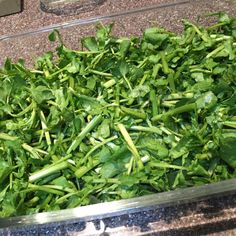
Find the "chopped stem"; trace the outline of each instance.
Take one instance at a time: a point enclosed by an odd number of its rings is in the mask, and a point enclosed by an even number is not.
[[[236,130],[236,121],[226,121],[222,123],[224,124],[223,125],[233,128],[235,128]]]
[[[160,52],[161,59],[162,63],[162,67],[164,74],[168,75],[170,72],[170,70],[166,59],[165,52],[161,51],[163,52]]]
[[[75,174],[77,178],[81,178],[83,176],[88,172],[94,168],[101,163],[100,162],[99,160],[92,160],[92,163],[90,163],[86,166],[81,166],[75,173]]]
[[[91,71],[94,75],[95,74],[107,77],[112,77],[114,76],[110,73],[102,72],[95,70],[90,69],[90,73]]]
[[[44,132],[47,144],[49,146],[51,145],[51,141],[50,134],[48,130],[47,124],[46,123],[46,119],[44,114],[43,111],[40,111],[40,117],[41,121],[42,129]]]
[[[55,204],[59,204],[63,203],[66,199],[72,196],[78,194],[74,192],[73,193],[69,193],[61,197],[56,200]]]
[[[152,116],[154,116],[158,115],[159,111],[159,107],[156,94],[155,92],[156,91],[152,89],[150,92],[150,100],[152,104]]]
[[[126,142],[138,165],[138,168],[141,169],[144,167],[142,162],[141,159],[141,158],[138,151],[131,138],[124,125],[120,123],[120,124],[117,125],[117,126],[119,129]]]
[[[236,116],[234,116],[230,118],[230,121],[236,121]]]
[[[116,84],[116,80],[114,79],[110,79],[110,80],[102,84],[102,86],[108,89],[109,88]]]
[[[118,179],[114,178],[103,178],[99,179],[95,179],[94,178],[93,183],[103,183],[116,184],[120,184],[120,181]]]
[[[145,74],[144,75],[141,80],[139,84],[141,87],[143,85],[148,78],[149,75],[147,73]]]
[[[171,71],[168,75],[167,79],[171,90],[173,92],[177,91],[176,90],[175,85],[175,80],[174,82],[175,76],[174,78],[174,73],[171,73]]]
[[[62,185],[42,185],[45,187],[53,189],[62,191],[70,193],[74,193],[74,190],[70,188],[61,186]]]
[[[163,101],[162,103],[162,107],[168,107],[171,108],[169,107],[174,107],[178,101],[179,100],[171,100],[173,101],[168,100],[167,101]]]
[[[155,64],[153,67],[153,68],[152,76],[155,80],[157,76],[160,69],[161,69],[162,65],[159,63],[160,64]]]
[[[188,169],[182,166],[172,165],[167,163],[161,162],[157,163],[159,162],[149,162],[149,166],[154,167],[164,168],[175,169],[182,170],[186,170]]]
[[[95,98],[91,97],[81,94],[77,93],[73,88],[69,87],[69,89],[68,87],[69,91],[71,91],[73,95],[81,99],[82,99],[93,102],[97,102],[99,101]]]
[[[117,136],[112,136],[114,137],[111,137],[103,141],[95,146],[85,155],[84,159],[87,160],[88,157],[92,155],[91,154],[99,148],[103,146],[109,142],[110,142],[118,138]]]
[[[77,148],[89,132],[95,128],[100,122],[101,124],[102,118],[103,120],[102,115],[97,115],[99,116],[95,116],[87,125],[76,138],[72,143],[67,151],[67,154],[69,154]]]
[[[195,110],[197,106],[196,105],[195,103],[192,103],[184,105],[183,106],[172,109],[167,112],[153,117],[152,120],[153,122],[158,121],[169,117],[174,115],[190,111]]]
[[[103,51],[99,54],[95,56],[91,62],[91,64],[93,68],[98,64],[103,57],[105,53],[109,52],[109,49],[108,49],[104,51]]]
[[[210,58],[210,57],[214,56],[218,53],[223,50],[225,46],[223,45],[219,46],[219,47],[215,49],[211,52],[208,54],[207,53],[206,59]]]
[[[51,74],[46,75],[46,77],[50,78],[50,79],[56,75],[64,71],[70,64],[69,64],[64,67]]]
[[[201,37],[204,42],[208,43],[209,41],[208,37],[206,36],[199,30],[197,26],[192,23],[188,22],[187,21],[188,25],[189,25],[193,27],[197,34]]]
[[[33,155],[34,158],[37,159],[41,159],[40,155],[39,155],[35,149],[29,145],[25,143],[23,145],[22,143],[22,148],[29,152],[32,156]]]
[[[137,68],[141,68],[145,66],[148,61],[148,60],[147,56],[137,67]]]
[[[176,136],[176,140],[179,136],[181,138],[183,135],[177,133],[167,128],[162,126],[163,127],[158,128],[166,134],[168,135],[172,135],[171,134]]]
[[[127,108],[122,106],[120,107],[123,112],[131,116],[145,120],[147,116],[145,116],[147,115],[139,110],[137,110],[129,108]]]
[[[16,136],[12,136],[8,134],[4,133],[0,133],[0,138],[1,140],[10,141],[14,141],[18,139],[18,137]]]
[[[133,165],[135,158],[134,160],[134,156],[132,156],[127,166],[127,174],[130,175],[132,170]]]
[[[28,186],[28,188],[24,191],[27,192],[37,191],[41,191],[45,192],[50,193],[61,196],[64,195],[64,192],[58,190],[43,186],[33,184],[29,183]]]
[[[130,83],[127,77],[125,76],[123,76],[124,79],[128,86],[131,91],[132,91],[132,88]]]
[[[120,87],[117,83],[115,93],[115,101],[117,105],[117,106],[115,110],[115,117],[119,117],[120,113],[120,107],[119,109],[120,103]]]
[[[198,68],[192,68],[194,69],[190,69],[190,71],[191,73],[196,72],[200,72],[208,74],[211,74],[212,72],[212,71],[204,69]],[[209,54],[208,53],[208,55],[209,55]]]
[[[212,30],[218,28],[227,24],[229,23],[226,22],[220,22],[218,23],[213,25],[209,27],[208,26],[208,30]]]
[[[76,54],[84,55],[95,54],[99,54],[103,52],[101,51],[81,51],[73,50],[73,52],[77,53]]]
[[[35,105],[33,101],[29,106],[24,109],[24,110],[17,114],[13,114],[11,113],[9,114],[13,117],[19,117],[25,114],[31,110]]]
[[[39,74],[44,74],[44,72],[39,70],[32,70],[29,72]]]
[[[132,126],[128,129],[135,131],[148,132],[160,134],[163,132],[158,128],[154,126],[149,127],[139,126]]]
[[[31,174],[29,178],[29,182],[34,182],[42,178],[52,174],[54,173],[62,170],[68,168],[68,162],[66,161],[56,164],[53,164],[46,167],[41,170]]]

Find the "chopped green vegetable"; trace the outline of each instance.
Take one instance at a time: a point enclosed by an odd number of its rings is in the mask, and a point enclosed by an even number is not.
[[[207,28],[184,20],[184,31],[180,35],[155,27],[145,30],[142,37],[135,36],[128,38],[111,36],[112,25],[98,25],[96,35],[81,39],[83,50],[77,52],[65,46],[58,30],[48,36],[51,41],[60,41],[56,52],[48,52],[37,59],[34,68],[27,68],[22,60],[13,64],[9,58],[0,70],[0,209],[0,217],[5,217],[57,210],[100,202],[109,201],[190,186],[214,182],[235,177],[236,173],[236,38],[235,30],[236,19],[220,13],[219,22]]]

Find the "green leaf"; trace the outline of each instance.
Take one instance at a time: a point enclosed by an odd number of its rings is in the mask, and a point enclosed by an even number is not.
[[[80,62],[74,58],[73,58],[70,64],[66,66],[66,70],[69,72],[74,74],[80,71]]]
[[[121,185],[126,185],[124,186],[132,187],[134,185],[139,183],[139,178],[138,180],[135,176],[121,175],[123,176],[119,177],[119,179],[121,183]]]
[[[4,68],[5,70],[10,72],[12,70],[13,66],[12,62],[10,58],[7,58],[4,64]]]
[[[113,22],[112,24],[108,24],[104,25],[101,23],[97,25],[96,39],[98,40],[100,46],[104,47],[107,41],[109,41],[110,35],[111,32],[113,27]]]
[[[186,186],[187,183],[186,182],[185,175],[184,177],[183,171],[179,171],[176,176],[174,182],[172,186],[172,188],[176,188],[176,186],[183,186],[181,187]]]
[[[91,90],[94,90],[96,87],[97,78],[95,77],[91,77],[87,82],[86,87]]]
[[[63,187],[64,188],[70,188],[76,190],[76,189],[73,183],[68,181],[67,178],[63,177],[65,176],[61,176],[57,178],[52,181],[51,184]]]
[[[208,172],[203,166],[196,162],[194,162],[189,168],[188,175],[193,175],[202,176],[209,177],[209,173]]]
[[[98,51],[99,49],[97,42],[95,37],[86,37],[82,39],[82,45],[90,51]]]
[[[48,39],[49,37],[49,41],[54,42],[55,42],[57,38],[58,38],[58,39],[62,46],[63,42],[61,36],[58,30],[56,29],[55,29],[49,34]]]
[[[192,77],[198,82],[200,81],[204,81],[204,74],[202,73],[192,73]]]
[[[154,138],[150,137],[143,137],[142,139],[141,137],[138,144],[142,146],[141,147],[146,149],[147,150],[151,150],[155,151],[157,155],[161,158],[163,158],[167,157],[169,152],[165,145],[165,144],[160,143],[160,141]]]
[[[15,195],[17,194],[8,194],[10,193],[6,194],[6,197],[2,204],[2,212],[0,209],[0,217],[3,218],[4,218],[14,215],[16,211],[16,207],[15,200],[16,202],[16,197]]]
[[[0,163],[0,184],[3,184],[5,179],[8,177],[12,170],[12,167],[6,162],[1,160]]]
[[[220,146],[220,158],[226,162],[229,165],[233,168],[236,169],[236,137],[234,136],[230,137],[228,137],[221,139]]]
[[[48,37],[51,42],[55,42],[56,40],[56,32],[54,31],[52,31],[49,35]]]
[[[53,94],[52,94],[51,90],[44,86],[38,86],[34,88],[31,88],[31,93],[33,98],[38,104],[42,104],[44,102],[54,98]]]
[[[111,154],[110,150],[109,149],[109,148],[104,146],[100,152],[98,153],[99,159],[99,161],[104,163],[110,160]]]
[[[120,72],[123,77],[125,77],[129,71],[129,67],[127,63],[125,61],[121,61],[119,68]]]
[[[130,97],[135,98],[141,97],[145,97],[145,95],[147,95],[150,91],[150,87],[147,85],[139,85],[135,87],[131,92]]]
[[[97,132],[98,136],[100,136],[104,138],[108,138],[110,135],[111,134],[110,129],[110,120],[106,119],[105,118],[99,127],[98,126],[98,130]]]
[[[197,108],[200,109],[204,108],[205,109],[209,109],[216,105],[217,101],[217,97],[215,96],[213,92],[209,91],[210,92],[207,92],[201,96],[196,100]]]
[[[61,110],[63,110],[67,107],[68,103],[68,101],[65,96],[64,93],[63,89],[61,88],[53,91],[52,92],[55,97],[55,101],[58,106]]]
[[[144,33],[144,37],[147,42],[152,44],[156,46],[161,46],[162,43],[169,38],[169,34],[165,33],[161,30],[158,28],[148,28],[150,29],[146,29]]]
[[[102,167],[100,171],[101,176],[103,177],[101,178],[111,178],[118,174],[120,172],[120,168],[118,164],[119,163],[113,162],[108,162],[110,163],[105,163]]]
[[[11,93],[12,89],[12,85],[10,81],[8,80],[3,80],[5,81],[1,82],[0,89],[0,102],[5,103],[6,103],[8,97]]]
[[[119,41],[120,45],[120,48],[119,53],[122,58],[124,58],[127,54],[130,47],[131,43],[129,39],[123,39]]]

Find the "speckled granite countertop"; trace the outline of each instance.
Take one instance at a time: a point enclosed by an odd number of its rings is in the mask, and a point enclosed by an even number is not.
[[[144,210],[134,213],[126,213],[118,216],[85,222],[80,221],[57,223],[53,223],[45,225],[24,227],[16,229],[8,229],[0,230],[0,235],[20,236],[21,235],[37,235],[42,236],[47,235],[54,236],[58,235],[73,236],[80,235],[93,236],[97,235],[102,236],[114,236],[123,235],[121,236],[152,235],[168,236],[179,235],[213,235],[217,236],[230,235],[236,235],[236,195],[229,195],[231,196],[218,197],[212,198],[208,200],[200,201],[193,203],[179,205],[168,207],[163,207]]]
[[[146,0],[131,0],[105,1],[105,3],[97,7],[92,11],[81,13],[83,14],[67,16],[63,15],[56,15],[48,13],[41,11],[40,6],[40,0],[24,0],[23,10],[21,13],[8,16],[0,18],[0,25],[4,27],[0,27],[0,35],[11,34],[22,32],[53,24],[64,22],[76,19],[84,19],[93,16],[101,15],[105,15],[114,12],[140,7],[144,7],[148,4]],[[150,6],[154,4],[169,2],[174,1],[178,2],[178,0],[148,0],[148,3]]]
[[[127,213],[119,216],[88,222],[67,222],[13,229],[0,230],[0,235],[71,235],[128,235],[130,236],[135,235],[236,235],[236,194],[230,196],[218,197],[195,203],[185,204],[168,207],[164,207],[140,211],[136,213]],[[0,18],[0,35],[11,34],[22,32],[44,26],[80,18],[87,18],[91,16],[107,14],[115,11],[118,9],[130,9],[136,7],[142,7],[147,4],[147,0],[136,0],[108,1],[104,4],[100,6],[93,11],[78,15],[68,16],[58,16],[51,14],[44,13],[40,9],[38,0],[24,0],[24,9],[22,13]],[[166,0],[149,0],[148,4],[162,3]],[[231,10],[236,12],[236,8]]]

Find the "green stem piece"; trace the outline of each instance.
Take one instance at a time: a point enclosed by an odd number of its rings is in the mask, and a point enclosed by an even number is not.
[[[52,174],[54,173],[62,170],[68,168],[68,162],[66,161],[56,164],[53,164],[48,166],[43,169],[31,174],[29,178],[29,182],[34,182],[42,178]]]
[[[33,184],[29,183],[28,186],[28,187],[25,192],[40,191],[41,191],[57,195],[61,196],[64,195],[64,192],[58,190],[43,186]]]
[[[155,91],[155,90],[152,89],[150,92],[150,100],[152,104],[152,116],[154,116],[158,115],[159,109],[157,98]]]
[[[100,122],[101,124],[102,118],[103,120],[102,115],[97,115],[99,116],[94,117],[81,132],[72,143],[67,151],[67,154],[69,154],[77,148],[89,132],[95,128]]]
[[[139,170],[143,169],[144,166],[138,151],[131,138],[128,132],[123,124],[118,124],[117,126],[125,140],[130,150],[134,157],[137,164],[138,164],[138,168]]]
[[[152,119],[153,122],[157,121],[168,118],[168,117],[178,114],[191,111],[196,109],[197,107],[195,103],[191,103],[189,104],[183,105],[183,106],[172,109],[167,112],[166,113],[155,116]]]
[[[81,166],[75,173],[75,174],[77,178],[81,178],[83,176],[88,172],[94,168],[98,165],[99,165],[100,161],[98,160],[92,160],[92,163],[90,163],[86,166]]]
[[[120,107],[123,112],[127,114],[136,118],[139,118],[145,120],[147,116],[146,115],[146,114],[138,110],[133,109],[129,108],[127,108],[122,106]]]

